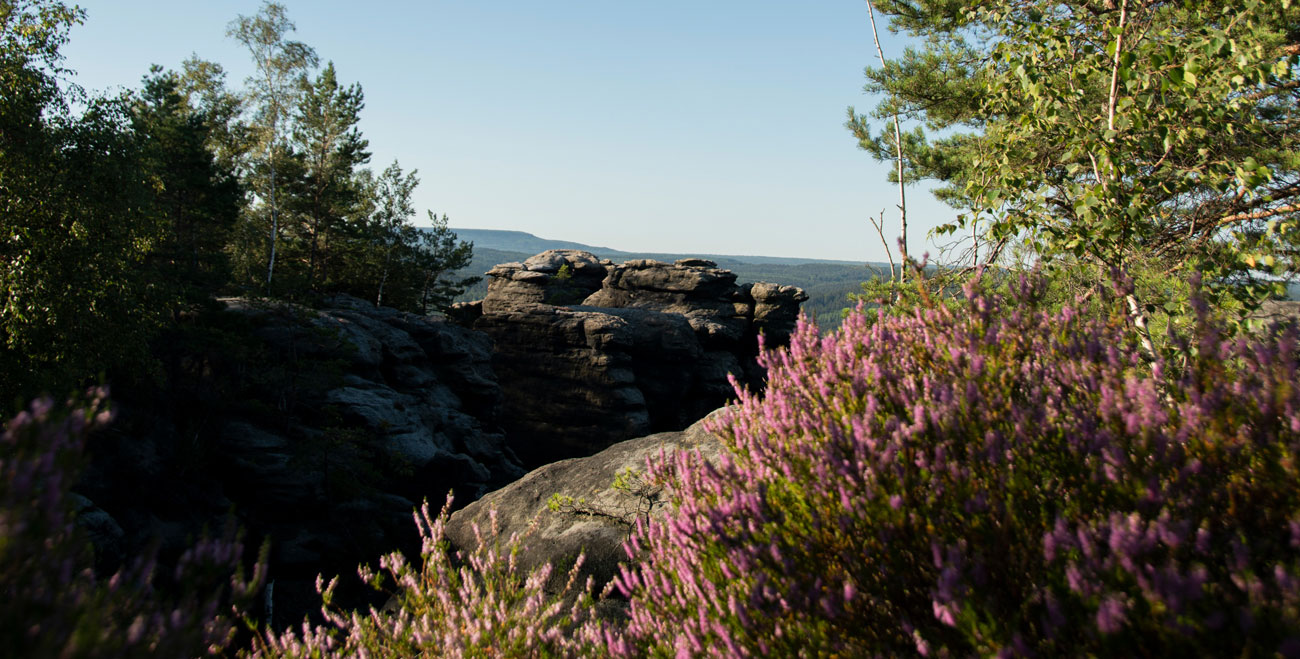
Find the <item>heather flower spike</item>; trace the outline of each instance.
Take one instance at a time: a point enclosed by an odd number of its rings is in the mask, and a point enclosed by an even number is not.
[[[331,600],[335,579],[324,589],[317,583],[324,601],[325,625],[315,626],[305,623],[298,629],[262,632],[250,657],[276,657],[368,656],[373,657],[510,657],[577,656],[604,642],[593,628],[579,634],[579,623],[585,622],[591,611],[590,580],[583,585],[576,581],[584,559],[580,555],[557,593],[549,590],[551,566],[525,572],[516,559],[530,534],[516,535],[500,541],[492,514],[492,529],[475,529],[478,545],[452,556],[445,533],[451,502],[450,496],[440,512],[433,515],[427,501],[413,516],[422,540],[422,565],[412,567],[398,551],[381,558],[379,574],[363,566],[358,570],[363,580],[382,591],[384,582],[396,585],[397,607],[349,613],[333,607]]]
[[[1270,654],[1300,648],[1300,392],[1295,328],[1230,341],[1203,311],[1186,365],[1151,361],[1126,326],[1073,309],[1046,310],[1037,302],[1042,283],[1028,277],[1001,297],[973,283],[957,306],[929,305],[906,314],[854,312],[829,336],[801,323],[788,349],[764,354],[770,384],[763,395],[738,390],[739,408],[713,425],[731,454],[706,469],[693,455],[655,464],[647,477],[670,483],[672,513],[638,530],[630,542],[643,558],[619,575],[617,585],[630,602],[629,623],[609,652],[619,656],[799,656],[803,654],[1008,656]]]
[[[242,570],[244,547],[232,523],[221,536],[205,538],[181,555],[166,585],[159,585],[157,564],[152,551],[141,555],[105,580],[94,575],[88,541],[75,524],[70,491],[84,462],[83,452],[86,435],[112,421],[105,389],[93,389],[82,399],[59,406],[49,399],[38,399],[5,424],[0,440],[0,583],[6,596],[0,604],[0,646],[11,656],[50,657],[147,657],[219,654],[232,642],[239,607],[253,599],[264,577],[264,554],[247,579]]]

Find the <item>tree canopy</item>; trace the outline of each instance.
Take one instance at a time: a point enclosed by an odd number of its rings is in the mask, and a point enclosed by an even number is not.
[[[1210,283],[1235,287],[1235,295],[1251,297],[1239,284],[1295,275],[1299,260],[1300,161],[1295,154],[1300,134],[1300,79],[1296,68],[1300,45],[1300,8],[1284,1],[1077,0],[1070,2],[915,0],[880,0],[875,7],[891,17],[891,28],[917,38],[921,43],[881,66],[867,69],[867,90],[884,98],[868,116],[849,110],[849,126],[863,147],[879,160],[894,160],[897,141],[891,128],[874,124],[898,112],[915,126],[902,135],[903,181],[937,180],[937,196],[965,212],[939,232],[975,236],[967,254],[978,262],[995,262],[1018,242],[1034,257],[1125,270],[1141,264],[1171,273],[1203,272]]]
[[[0,260],[0,401],[67,391],[115,373],[146,373],[150,368],[150,343],[165,325],[220,294],[273,291],[278,297],[308,302],[335,293],[349,293],[422,314],[442,308],[472,281],[448,276],[468,263],[471,245],[457,241],[442,218],[427,232],[414,228],[410,195],[418,181],[413,174],[375,177],[366,168],[369,144],[357,127],[365,99],[360,85],[341,83],[332,62],[312,78],[317,56],[309,46],[284,39],[292,27],[282,6],[268,2],[256,16],[236,19],[230,33],[255,56],[258,73],[245,90],[229,89],[221,65],[192,56],[177,71],[154,66],[137,89],[112,98],[84,92],[67,81],[59,50],[85,12],[56,0],[0,0]],[[277,252],[283,261],[273,281]]]

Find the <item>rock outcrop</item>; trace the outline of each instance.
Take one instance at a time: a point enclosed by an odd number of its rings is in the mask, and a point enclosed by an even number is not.
[[[459,311],[495,341],[493,363],[504,392],[503,422],[510,446],[530,468],[565,458],[591,455],[620,440],[684,428],[733,397],[732,377],[750,388],[762,386],[762,373],[756,362],[760,331],[771,346],[786,342],[806,295],[799,288],[761,283],[738,285],[734,274],[702,259],[682,259],[673,264],[637,259],[618,265],[578,250],[551,250],[519,263],[500,264],[490,271],[489,291],[482,304]]]
[[[490,512],[495,510],[498,537],[507,538],[516,533],[523,535],[536,518],[537,526],[527,537],[518,559],[526,570],[548,563],[560,569],[573,563],[579,554],[585,554],[580,580],[593,576],[598,593],[617,573],[617,565],[628,560],[622,546],[638,516],[657,517],[665,513],[666,494],[644,484],[636,475],[644,472],[647,459],[657,459],[661,452],[668,456],[679,451],[696,451],[711,461],[724,449],[716,436],[704,429],[705,419],[682,431],[666,432],[620,442],[592,456],[561,461],[538,468],[512,484],[494,492],[452,514],[447,527],[447,538],[462,551],[474,547],[474,525],[487,535],[491,528]],[[555,512],[547,505],[555,494],[565,503]],[[622,479],[627,485],[619,489],[613,486],[620,473],[631,473]]]
[[[353,575],[356,565],[396,549],[418,554],[418,539],[410,512],[425,498],[436,505],[452,489],[463,504],[524,476],[525,468],[599,452],[622,440],[684,429],[732,397],[731,376],[748,386],[762,386],[756,359],[760,331],[776,344],[786,339],[805,295],[799,289],[765,284],[737,285],[735,275],[703,260],[611,263],[584,252],[554,251],[494,268],[488,296],[479,303],[461,305],[447,318],[419,317],[340,296],[319,308],[231,299],[220,309],[189,313],[155,344],[156,372],[113,390],[118,420],[90,442],[91,463],[76,489],[81,522],[97,545],[97,569],[108,571],[155,540],[172,560],[205,530],[222,528],[232,510],[254,546],[269,537],[276,624],[295,622],[320,605],[313,586],[317,573]],[[620,467],[638,467],[648,453],[663,447],[703,446],[702,429],[693,429],[611,449],[600,461],[556,468],[513,487],[519,493],[550,479],[572,480],[571,490],[546,484],[536,497],[567,491],[604,506],[598,487],[610,485]],[[556,533],[556,547],[604,547],[610,557],[622,535],[584,523]],[[617,558],[593,558],[589,570],[605,579]]]
[[[293,462],[294,444],[306,442],[316,458],[323,460],[332,447],[340,454],[334,467],[342,472],[376,468],[385,490],[401,497],[416,498],[451,487],[472,497],[522,474],[496,423],[501,392],[491,367],[490,345],[484,336],[440,319],[422,317],[372,305],[352,298],[338,297],[325,309],[298,316],[234,301],[229,304],[230,311],[251,315],[265,323],[253,333],[270,351],[319,364],[336,363],[337,370],[327,382],[319,382],[300,404],[318,415],[297,419],[294,425],[276,428],[254,421],[235,419],[227,422],[222,437],[225,458],[250,478],[251,489],[284,496],[276,501],[289,505],[295,497],[317,501],[327,482],[300,482],[304,478],[326,479],[324,473]],[[357,459],[374,463],[368,466],[348,464]],[[334,445],[355,444],[341,449]]]
[[[356,565],[398,548],[419,550],[411,512],[425,497],[437,505],[453,489],[465,503],[524,474],[522,466],[506,446],[498,418],[501,392],[491,366],[491,343],[486,336],[442,319],[415,316],[340,296],[318,311],[293,305],[227,300],[225,311],[212,314],[202,332],[175,342],[167,388],[156,392],[115,391],[122,413],[118,422],[91,446],[96,459],[80,486],[83,523],[97,540],[104,569],[111,569],[114,558],[160,536],[165,552],[185,546],[205,528],[219,529],[232,508],[252,538],[271,538],[271,578],[276,580],[276,621],[293,622],[320,605],[312,584],[317,573],[354,575]]]

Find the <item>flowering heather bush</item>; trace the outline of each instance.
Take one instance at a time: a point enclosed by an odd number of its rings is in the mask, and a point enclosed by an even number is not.
[[[763,397],[740,391],[741,406],[715,426],[733,452],[713,467],[686,453],[652,468],[651,477],[671,481],[675,512],[666,520],[641,526],[627,548],[642,561],[623,570],[617,584],[631,600],[628,629],[610,632],[610,651],[624,656],[1003,655],[1300,655],[1300,381],[1295,330],[1278,332],[1266,340],[1224,340],[1203,313],[1195,344],[1181,346],[1189,361],[1177,369],[1143,360],[1122,320],[1037,310],[1037,286],[1023,283],[1005,298],[967,290],[965,309],[920,308],[908,316],[849,316],[839,331],[824,337],[805,323],[786,350],[765,353],[769,385]]]
[[[230,527],[222,539],[202,541],[182,555],[171,574],[161,576],[153,554],[134,562],[105,581],[94,576],[89,544],[74,524],[68,494],[83,463],[83,442],[87,432],[110,421],[103,390],[92,392],[90,403],[57,409],[49,399],[38,400],[5,424],[0,441],[0,583],[5,597],[0,602],[0,655],[14,657],[178,657],[220,652],[230,641],[234,628],[229,614],[232,604],[249,600],[261,581],[261,561],[250,580],[240,577],[243,548]],[[162,576],[169,582],[166,588],[156,587]]]
[[[486,538],[475,525],[476,548],[452,558],[444,533],[451,505],[450,497],[439,515],[432,517],[427,502],[414,515],[422,540],[422,568],[416,571],[398,551],[381,558],[380,566],[396,586],[399,606],[344,613],[331,604],[337,577],[327,585],[318,577],[317,588],[322,595],[325,626],[313,626],[305,621],[300,630],[290,629],[278,634],[269,630],[256,642],[252,658],[349,656],[374,657],[531,657],[572,656],[591,646],[597,638],[571,634],[590,606],[590,597],[583,594],[566,607],[566,596],[577,594],[576,580],[582,557],[573,567],[560,594],[548,594],[546,586],[553,570],[548,565],[524,575],[516,559],[528,534],[511,536],[504,544]],[[377,590],[385,591],[384,576],[364,566],[357,570],[362,579]],[[497,538],[495,510],[491,538]]]

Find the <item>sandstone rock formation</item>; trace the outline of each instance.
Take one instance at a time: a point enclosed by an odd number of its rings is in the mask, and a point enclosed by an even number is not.
[[[548,563],[562,572],[581,553],[586,555],[580,578],[594,577],[597,593],[616,575],[618,563],[628,561],[622,546],[637,515],[660,516],[665,510],[666,494],[648,488],[635,492],[612,487],[620,472],[643,473],[647,460],[685,450],[699,452],[705,459],[713,459],[724,449],[717,437],[704,429],[704,419],[682,431],[666,432],[620,442],[592,456],[561,461],[538,468],[517,481],[452,514],[447,527],[447,538],[461,551],[473,547],[475,524],[486,535],[491,528],[490,511],[496,510],[498,537],[503,538],[526,531],[536,518],[538,525],[527,538],[518,559],[526,570]],[[549,510],[548,503],[553,495],[568,498],[572,503],[559,511]]]
[[[438,505],[452,489],[466,502],[525,473],[507,446],[497,419],[501,393],[491,366],[491,344],[487,337],[442,319],[418,317],[341,296],[320,309],[232,300],[210,322],[222,328],[216,347],[206,353],[189,344],[176,348],[178,369],[165,390],[151,393],[117,391],[121,419],[91,446],[96,460],[79,487],[84,524],[96,539],[103,568],[155,538],[162,538],[164,552],[185,546],[205,528],[219,529],[232,508],[255,542],[269,536],[278,622],[293,622],[320,605],[312,584],[317,573],[353,575],[356,565],[400,547],[419,549],[411,512],[425,497]]]
[[[77,488],[81,522],[97,543],[99,569],[107,571],[157,538],[172,558],[205,529],[220,529],[233,510],[254,543],[270,537],[276,624],[294,623],[320,604],[312,586],[318,573],[352,575],[356,565],[395,549],[419,551],[411,511],[424,498],[437,505],[451,489],[464,504],[523,475],[525,466],[596,453],[621,440],[685,428],[733,396],[729,376],[754,387],[762,384],[754,359],[760,330],[779,343],[787,336],[804,296],[798,289],[764,284],[736,285],[734,275],[706,261],[610,263],[584,252],[554,251],[493,269],[489,294],[481,303],[462,305],[447,319],[418,317],[342,296],[316,310],[291,304],[225,300],[225,309],[196,312],[155,345],[158,373],[113,392],[119,420],[91,442],[92,463]],[[588,466],[587,490],[612,483],[619,464],[636,467],[647,453],[620,444],[602,467]],[[559,535],[612,549],[622,537],[581,524]],[[698,427],[684,434],[648,439],[648,446],[701,445]],[[588,570],[607,576],[613,559],[595,558]]]
[[[494,366],[504,391],[503,422],[511,448],[530,468],[565,458],[590,455],[618,441],[655,432],[680,430],[733,397],[732,376],[745,386],[761,387],[762,374],[756,363],[760,331],[771,346],[786,342],[806,295],[799,288],[762,283],[737,285],[735,275],[703,259],[684,259],[672,264],[637,259],[618,265],[578,250],[551,250],[519,263],[500,264],[490,271],[489,292],[480,305],[457,311],[494,339]]]

